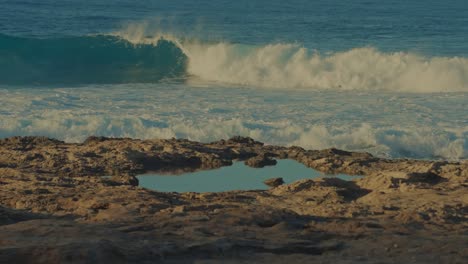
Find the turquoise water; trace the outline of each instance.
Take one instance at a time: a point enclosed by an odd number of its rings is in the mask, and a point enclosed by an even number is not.
[[[218,169],[201,171],[185,173],[177,175],[161,174],[155,174],[141,175],[137,177],[140,182],[140,186],[146,188],[164,192],[216,192],[236,190],[264,190],[270,188],[262,182],[268,179],[273,178],[282,177],[285,183],[291,183],[298,180],[320,177],[337,177],[345,180],[349,180],[357,178],[356,176],[351,176],[343,174],[333,175],[327,175],[307,167],[302,164],[292,160],[278,160],[277,166],[270,166],[262,168],[252,168],[244,165],[243,162],[236,162],[231,166],[223,167]]]
[[[79,142],[91,135],[116,137],[151,138],[185,138],[206,142],[242,135],[275,145],[296,145],[310,149],[337,148],[353,151],[365,151],[381,157],[457,160],[468,158],[468,6],[466,0],[428,1],[389,0],[317,1],[302,0],[284,1],[279,0],[237,1],[184,0],[170,1],[97,0],[93,1],[70,0],[0,0],[0,137],[31,135],[49,136],[70,142]]]

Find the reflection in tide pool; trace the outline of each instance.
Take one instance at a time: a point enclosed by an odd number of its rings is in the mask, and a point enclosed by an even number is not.
[[[236,190],[263,190],[269,188],[263,182],[264,180],[277,177],[282,177],[287,184],[298,180],[310,178],[323,177],[337,177],[345,180],[349,180],[359,177],[342,174],[332,175],[327,175],[320,172],[304,166],[304,165],[293,160],[278,160],[278,164],[274,166],[257,169],[246,166],[241,162],[236,162],[231,166],[223,167],[218,169],[192,172],[177,175],[159,174],[147,174],[138,176],[141,187],[166,192],[216,192]]]

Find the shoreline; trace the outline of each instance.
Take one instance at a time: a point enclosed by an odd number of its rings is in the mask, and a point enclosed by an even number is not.
[[[333,262],[392,263],[398,261],[417,263],[465,263],[468,259],[468,254],[464,252],[468,238],[468,160],[454,162],[401,159],[381,159],[366,153],[354,153],[336,149],[308,150],[298,147],[284,147],[267,145],[249,138],[239,137],[208,143],[201,143],[182,139],[162,140],[146,140],[91,137],[79,145],[41,137],[13,137],[0,140],[0,262],[65,263],[69,262],[164,263],[187,263],[188,259],[205,263],[237,263],[241,261],[283,263],[288,261]],[[307,179],[261,191],[234,191],[214,193],[164,193],[140,188],[134,175],[156,170],[212,169],[231,165],[234,160],[241,160],[251,167],[260,167],[276,159],[293,159],[311,168],[326,173],[341,173],[366,176],[360,179],[348,181],[333,178]],[[110,180],[98,176],[111,175]]]

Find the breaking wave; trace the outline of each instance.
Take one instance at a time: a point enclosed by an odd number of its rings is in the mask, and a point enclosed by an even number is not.
[[[371,47],[356,48],[345,51],[323,54],[296,44],[247,45],[224,42],[203,42],[193,39],[177,38],[167,34],[151,37],[127,31],[104,35],[50,39],[22,38],[0,35],[0,84],[24,85],[31,84],[129,83],[148,83],[169,79],[198,80],[232,85],[265,88],[292,89],[383,91],[414,92],[468,92],[468,58],[460,57],[430,57],[407,52],[385,53]]]
[[[452,58],[438,57],[430,58],[404,52],[390,53],[384,53],[372,48],[358,48],[329,55],[323,55],[292,44],[276,44],[259,47],[247,47],[239,45],[219,43],[210,46],[202,45],[192,45],[187,48],[189,56],[188,72],[202,79],[227,83],[270,88],[296,88],[328,90],[330,89],[347,90],[417,92],[445,92],[468,91],[468,58]]]

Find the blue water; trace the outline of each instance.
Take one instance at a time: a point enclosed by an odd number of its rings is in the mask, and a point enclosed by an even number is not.
[[[151,174],[138,176],[141,187],[166,192],[216,192],[238,190],[264,190],[270,188],[262,182],[268,179],[281,177],[284,181],[287,184],[304,179],[310,179],[320,177],[335,177],[346,180],[350,180],[358,178],[357,176],[351,176],[343,174],[331,175],[327,175],[307,167],[302,164],[292,160],[279,160],[276,166],[270,166],[262,168],[251,168],[245,165],[241,162],[236,162],[231,166],[224,167],[217,169],[185,173],[177,175],[163,174]]]
[[[237,1],[220,0],[216,1],[204,0],[193,1],[189,0],[165,1],[99,0],[93,1],[71,0],[60,1],[50,0],[2,0],[0,11],[0,32],[4,34],[40,37],[63,36],[79,36],[109,32],[136,21],[148,21],[156,28],[204,39],[223,40],[236,43],[253,44],[264,44],[278,42],[298,42],[308,47],[326,51],[341,50],[370,45],[385,50],[413,50],[431,54],[458,55],[468,55],[468,26],[468,3],[463,0],[451,0],[441,1],[435,0],[417,1],[395,0],[361,0],[345,1],[341,0],[319,1],[302,0],[284,1],[277,0]]]
[[[465,0],[427,1],[388,0],[272,1],[197,1],[101,0],[91,1],[69,0],[0,0],[0,138],[15,135],[43,135],[74,142],[81,141],[89,135],[146,138],[182,137],[203,141],[210,141],[237,135],[250,136],[270,144],[299,145],[308,148],[336,147],[354,151],[367,151],[379,156],[458,160],[468,158],[468,4]]]

